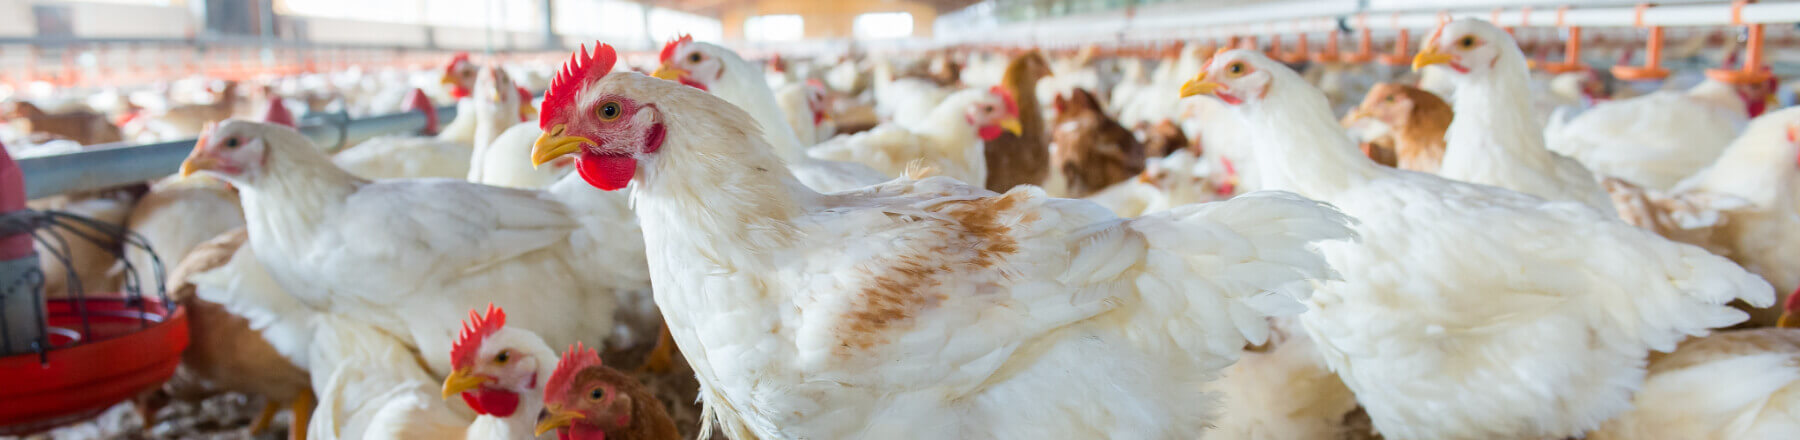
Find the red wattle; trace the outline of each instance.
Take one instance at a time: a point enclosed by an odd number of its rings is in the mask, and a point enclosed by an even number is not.
[[[695,81],[691,78],[687,76],[682,76],[677,79],[681,84],[696,88],[703,91],[709,91],[707,86],[705,84]]]
[[[489,415],[499,417],[510,417],[517,409],[520,402],[520,396],[516,393],[508,391],[483,388],[476,389],[464,392],[460,395],[471,408],[479,414]]]
[[[591,185],[602,190],[611,191],[624,188],[634,176],[637,163],[631,155],[617,154],[601,155],[585,151],[577,158],[576,165],[578,172],[583,179]]]
[[[1003,129],[1001,127],[994,125],[987,125],[978,128],[978,136],[985,141],[991,141],[997,139],[1003,133]]]

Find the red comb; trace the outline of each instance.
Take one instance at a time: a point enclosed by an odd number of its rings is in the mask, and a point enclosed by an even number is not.
[[[616,51],[609,45],[596,42],[597,46],[593,52],[589,53],[584,45],[577,50],[553,79],[540,108],[540,127],[547,131],[561,119],[561,113],[574,106],[576,95],[589,84],[603,77],[611,72],[617,59]]]
[[[564,352],[551,376],[547,381],[545,389],[555,391],[566,390],[572,380],[582,371],[590,367],[603,365],[601,359],[594,349],[584,347],[582,343],[578,342]]]
[[[464,324],[463,328],[457,340],[452,347],[451,356],[452,366],[468,361],[474,355],[480,342],[497,331],[505,325],[505,314],[503,310],[489,303],[485,317],[478,314],[476,310],[471,310],[469,318]]]
[[[1005,105],[1009,115],[1017,116],[1019,112],[1018,105],[1011,91],[999,85],[995,85],[990,88],[989,93],[1001,98]]]
[[[821,80],[814,78],[810,78],[805,81],[808,86],[816,87],[822,89],[829,89]]]
[[[659,55],[659,61],[665,63],[669,61],[674,55],[675,50],[682,45],[693,42],[692,35],[684,34],[678,38],[670,40],[662,49]]]
[[[457,64],[471,61],[470,60],[470,55],[466,52],[457,52],[453,57],[450,63],[445,68],[444,73],[447,75],[451,74]]]
[[[206,147],[209,143],[209,139],[216,128],[218,122],[205,122],[197,139],[195,149],[201,149]]]

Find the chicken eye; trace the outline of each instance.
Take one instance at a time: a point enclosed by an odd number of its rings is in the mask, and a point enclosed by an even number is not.
[[[702,61],[702,55],[698,52],[690,54],[689,59],[690,63],[697,63]]]
[[[598,107],[596,111],[598,115],[602,120],[607,121],[615,120],[619,117],[621,112],[620,105],[616,102],[607,102]]]
[[[509,351],[503,350],[498,353],[495,357],[495,362],[500,363],[505,363],[509,361],[510,357]]]
[[[604,390],[599,388],[595,388],[590,393],[590,400],[599,400],[603,398],[605,394]]]
[[[1242,74],[1244,71],[1244,67],[1242,63],[1233,63],[1227,66],[1228,72],[1232,74]]]
[[[1384,101],[1389,102],[1395,102],[1396,100],[1395,96],[1389,96],[1385,97]]]
[[[990,113],[994,112],[995,107],[992,105],[984,105],[981,109],[983,113]]]
[[[240,142],[238,138],[232,137],[234,138],[229,138],[224,141],[224,146],[227,148],[232,149],[236,148],[240,146]]]
[[[1463,48],[1471,48],[1475,46],[1476,42],[1475,38],[1472,36],[1465,36],[1457,42]]]

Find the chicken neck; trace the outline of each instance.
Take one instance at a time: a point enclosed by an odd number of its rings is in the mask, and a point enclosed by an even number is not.
[[[1344,134],[1323,95],[1300,84],[1299,77],[1287,83],[1273,84],[1269,95],[1264,101],[1239,104],[1247,107],[1241,109],[1255,136],[1255,162],[1261,165],[1262,189],[1293,191],[1310,198],[1329,200],[1336,194],[1382,174],[1379,166],[1360,152],[1357,146]]]
[[[1686,91],[1689,97],[1701,100],[1715,107],[1729,109],[1745,118],[1749,118],[1748,109],[1749,103],[1738,91],[1731,86],[1714,80],[1709,79],[1700,82]]]
[[[1555,157],[1546,147],[1542,126],[1535,118],[1529,91],[1527,69],[1521,53],[1516,49],[1503,51],[1492,68],[1458,78],[1453,107],[1455,118],[1449,125],[1445,136],[1448,147],[1442,165],[1444,176],[1455,178],[1483,174],[1469,171],[1502,167],[1525,167],[1531,169],[1550,169],[1555,166]]]
[[[259,251],[258,256],[299,255],[314,238],[321,226],[329,223],[328,218],[339,211],[347,198],[368,182],[339,168],[298,133],[271,131],[263,140],[268,143],[262,174],[247,184],[238,185],[248,231]]]

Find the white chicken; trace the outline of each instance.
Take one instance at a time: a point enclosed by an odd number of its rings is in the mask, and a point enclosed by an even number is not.
[[[823,195],[801,186],[763,142],[755,119],[714,96],[631,72],[608,73],[617,55],[603,44],[591,55],[579,51],[549,91],[534,162],[575,154],[594,187],[613,190],[635,181],[634,198],[644,231],[657,298],[676,341],[697,372],[705,404],[732,438],[1191,438],[1199,436],[1214,409],[1207,396],[1188,384],[1202,383],[1233,360],[1247,341],[1262,341],[1269,332],[1263,316],[1298,312],[1296,281],[1331,277],[1331,271],[1309,248],[1315,241],[1347,238],[1346,218],[1322,205],[1282,193],[1248,195],[1225,203],[1181,207],[1163,214],[1122,221],[1092,203],[1046,198],[1036,187],[1022,186],[1002,195],[942,178],[897,180],[857,191]]]
[[[471,91],[474,101],[488,104],[475,106],[477,120],[490,120],[497,123],[479,125],[466,180],[489,185],[525,189],[540,189],[547,188],[571,172],[570,161],[559,161],[543,167],[532,167],[529,161],[530,144],[541,134],[535,123],[499,123],[507,115],[524,115],[523,109],[530,108],[521,95],[514,92],[518,87],[503,69],[489,67],[481,70]]]
[[[887,176],[863,164],[817,160],[805,154],[806,145],[802,145],[786,121],[785,116],[762,77],[760,69],[744,60],[731,50],[710,43],[694,42],[688,36],[665,44],[661,56],[662,65],[653,76],[679,82],[714,94],[751,114],[759,125],[765,141],[804,185],[819,191],[834,192],[864,187],[887,180]]]
[[[468,113],[459,112],[451,124],[435,136],[392,135],[373,138],[337,153],[331,160],[338,166],[359,177],[370,179],[413,178],[433,177],[440,178],[464,178],[470,174],[471,160],[476,145],[489,143],[504,129],[518,123],[517,94],[509,89],[501,96],[510,97],[510,101],[491,99],[469,99],[467,107]],[[471,135],[465,139],[457,136],[458,122],[473,121]],[[510,103],[511,112],[500,111]]]
[[[393,179],[369,182],[338,168],[296,131],[283,127],[231,119],[203,137],[182,167],[183,175],[200,172],[216,175],[239,188],[256,258],[282,287],[316,312],[374,326],[422,352],[428,369],[437,374],[449,373],[447,354],[457,326],[445,317],[492,302],[506,302],[523,326],[554,344],[597,343],[612,330],[615,293],[593,277],[591,268],[576,266],[580,254],[606,249],[573,249],[571,235],[603,232],[577,230],[580,225],[565,206],[541,193],[501,188],[448,179]],[[506,288],[528,282],[532,289]]]
[[[1355,396],[1329,368],[1319,354],[1316,345],[1292,317],[1273,318],[1273,331],[1269,341],[1257,350],[1245,353],[1238,362],[1225,370],[1221,379],[1207,385],[1221,394],[1228,408],[1206,438],[1254,440],[1348,439],[1355,428],[1345,422],[1358,407]]]
[[[1204,174],[1204,163],[1189,150],[1183,148],[1163,158],[1152,158],[1146,161],[1146,169],[1139,177],[1120,182],[1085,198],[1106,208],[1118,216],[1127,218],[1162,211],[1185,204],[1210,202],[1232,195],[1220,193],[1217,183]]]
[[[1772,75],[1769,83],[1735,86],[1708,79],[1685,91],[1661,91],[1629,100],[1602,103],[1565,123],[1554,119],[1545,132],[1550,148],[1576,159],[1597,173],[1621,178],[1656,190],[1668,190],[1680,181],[1714,162],[1750,118],[1760,115],[1774,91]]]
[[[1710,201],[1695,208],[1697,212],[1677,212],[1672,214],[1689,218],[1678,218],[1667,223],[1703,226],[1687,232],[1704,239],[1697,244],[1713,249],[1767,280],[1781,293],[1800,289],[1800,108],[1789,108],[1754,119],[1742,134],[1726,148],[1715,163],[1676,185],[1672,192],[1676,199]],[[1771,326],[1781,306],[1753,312],[1753,323]]]
[[[149,192],[144,195],[133,208],[126,222],[126,227],[143,238],[149,246],[150,251],[134,246],[125,246],[125,259],[136,273],[135,278],[143,285],[162,282],[152,271],[168,273],[196,246],[221,234],[244,225],[244,220],[237,193],[221,180],[203,176],[170,176],[152,184]],[[160,265],[152,263],[152,256]]]
[[[1362,155],[1338,125],[1323,94],[1286,67],[1253,51],[1235,50],[1216,56],[1207,70],[1182,87],[1181,95],[1214,94],[1237,107],[1252,126],[1266,189],[1292,190],[1334,205],[1357,218],[1361,243],[1325,242],[1318,247],[1345,280],[1321,282],[1300,320],[1326,361],[1355,393],[1383,437],[1394,439],[1561,438],[1580,435],[1625,410],[1644,376],[1643,363],[1650,350],[1671,350],[1683,337],[1743,321],[1747,315],[1724,305],[1737,298],[1758,306],[1773,303],[1773,292],[1765,281],[1698,247],[1668,241],[1576,203],[1549,201],[1494,187],[1457,182],[1431,175],[1383,167]]]
[[[1761,328],[1721,333],[1685,342],[1674,352],[1651,361],[1643,389],[1635,396],[1633,409],[1609,421],[1586,438],[1593,440],[1716,440],[1800,438],[1800,328]]]
[[[801,145],[812,146],[832,137],[835,132],[835,125],[831,123],[830,115],[829,90],[818,80],[809,79],[803,82],[792,83],[776,90],[776,97],[789,125],[795,132]]]
[[[875,113],[884,120],[909,126],[921,123],[928,118],[934,109],[955,90],[945,88],[930,80],[913,77],[896,77],[892,63],[885,59],[877,59],[875,63],[872,85],[872,94],[875,101]]]
[[[1546,149],[1542,127],[1535,118],[1529,91],[1527,61],[1510,34],[1484,20],[1465,18],[1442,24],[1424,43],[1413,64],[1415,70],[1439,63],[1449,68],[1449,76],[1456,88],[1453,109],[1456,116],[1445,133],[1447,147],[1438,175],[1452,179],[1504,188],[1554,201],[1577,201],[1608,214],[1616,213],[1611,200],[1592,173],[1575,160]]]
[[[982,184],[986,182],[988,169],[984,153],[984,141],[996,140],[1004,131],[1017,135],[1021,132],[1018,106],[1004,87],[995,86],[987,90],[971,89],[958,92],[943,100],[926,120],[915,126],[902,126],[896,123],[882,124],[867,132],[833,138],[809,150],[807,154],[817,159],[861,163],[885,174],[902,175],[915,161],[941,175],[967,183]]]
[[[459,396],[477,414],[464,435],[455,438],[497,440],[525,439],[535,437],[535,428],[543,403],[545,384],[555,370],[557,354],[538,335],[507,325],[504,311],[490,304],[484,316],[472,311],[451,353],[453,372],[443,380],[442,397]]]

